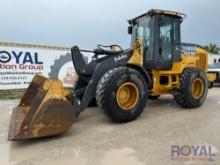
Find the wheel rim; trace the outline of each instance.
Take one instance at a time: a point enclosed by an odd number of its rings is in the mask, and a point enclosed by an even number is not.
[[[198,78],[194,80],[192,86],[192,93],[194,98],[197,99],[201,97],[203,95],[204,87],[203,81],[199,78]]]
[[[127,83],[124,83],[118,88],[116,96],[118,105],[124,110],[130,110],[136,106],[138,102],[139,96],[139,91],[137,87],[134,83],[130,82],[125,82]]]

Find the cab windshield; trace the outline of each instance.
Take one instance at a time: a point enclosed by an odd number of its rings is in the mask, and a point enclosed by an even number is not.
[[[135,22],[137,23],[133,26],[132,39],[132,47],[136,39],[138,39],[143,40],[144,52],[144,57],[146,58],[145,60],[149,61],[153,60],[154,38],[155,38],[154,36],[155,32],[154,34],[155,27],[154,29],[155,21],[155,16],[152,17],[148,16],[142,16],[144,17],[138,18]]]

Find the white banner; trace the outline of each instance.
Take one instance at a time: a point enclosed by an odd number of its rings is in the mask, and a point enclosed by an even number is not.
[[[6,46],[0,46],[0,90],[17,89],[23,89],[27,88],[35,74],[41,74],[46,77],[58,78],[62,81],[65,87],[71,87],[76,77],[75,70],[72,61],[70,50],[61,50],[41,48],[16,47]],[[89,58],[84,58],[87,59]]]

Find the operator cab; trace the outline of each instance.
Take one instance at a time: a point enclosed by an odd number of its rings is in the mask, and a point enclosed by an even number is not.
[[[148,69],[167,69],[167,70],[172,68],[172,64],[181,60],[181,43],[180,26],[182,22],[186,15],[176,12],[168,11],[153,9],[146,13],[133,19],[128,21],[130,25],[128,29],[128,33],[132,35],[132,39],[131,46],[135,45],[138,42],[142,50],[141,53],[143,56],[144,61],[143,62],[145,68]]]

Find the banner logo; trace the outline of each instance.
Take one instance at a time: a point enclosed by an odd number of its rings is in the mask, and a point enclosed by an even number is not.
[[[24,70],[28,69],[33,70],[39,70],[39,71],[43,70],[43,60],[42,62],[39,58],[39,56],[37,52],[32,53],[30,52],[17,51],[19,52],[13,51],[10,52],[2,50],[4,51],[0,51],[0,69],[11,70],[18,70],[16,69]]]
[[[182,146],[178,145],[174,145],[172,146],[171,147],[171,160],[178,161],[196,161],[209,162],[213,162],[216,155],[217,151],[212,145],[184,145]]]
[[[10,53],[9,53],[6,51],[0,51],[0,62],[5,63],[9,62],[11,59],[11,57]]]

